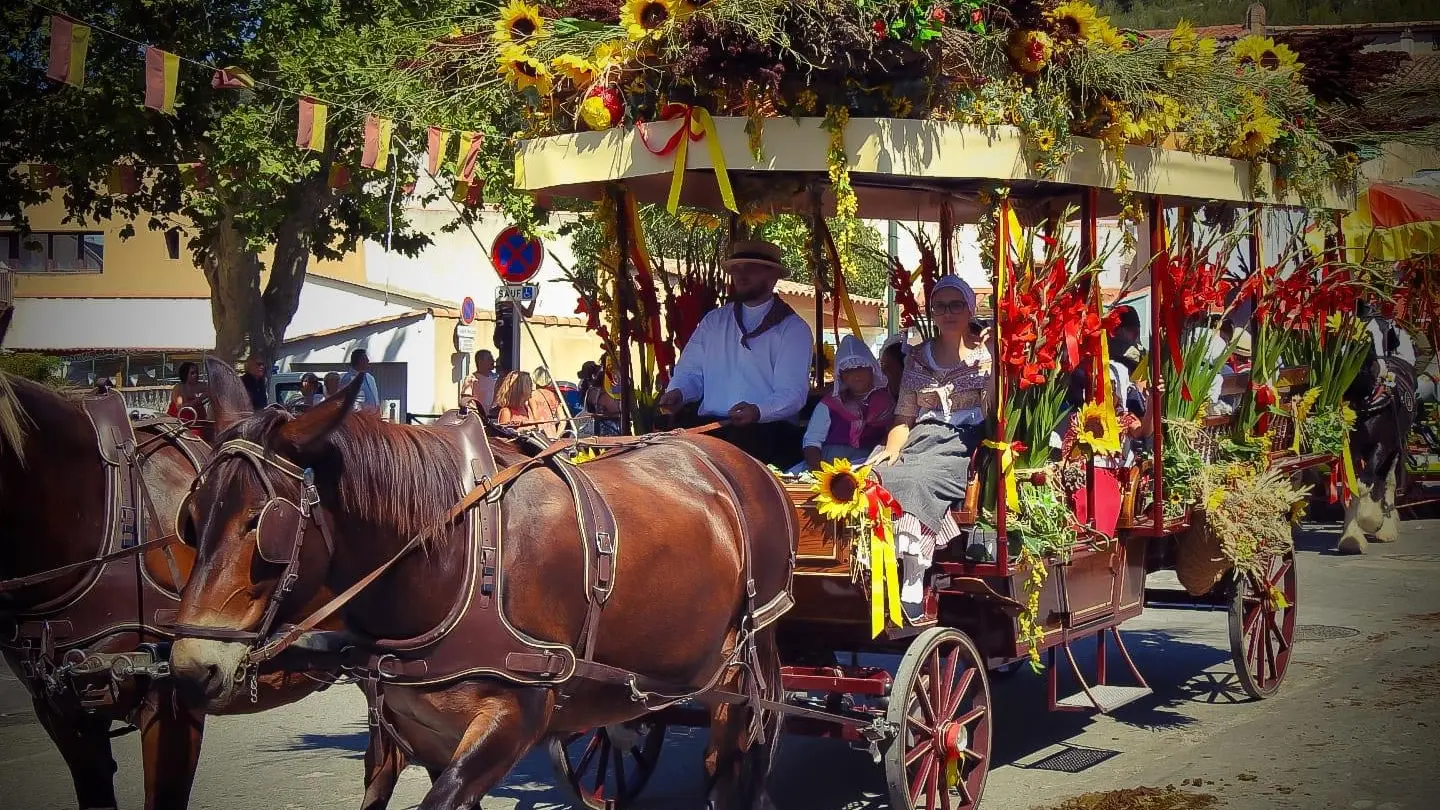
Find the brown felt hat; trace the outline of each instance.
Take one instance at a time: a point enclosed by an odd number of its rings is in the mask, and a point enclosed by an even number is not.
[[[783,262],[783,251],[775,244],[761,240],[738,240],[730,244],[730,253],[723,263],[727,271],[733,264],[750,263],[767,265],[778,269],[784,278],[790,276],[790,270]]]

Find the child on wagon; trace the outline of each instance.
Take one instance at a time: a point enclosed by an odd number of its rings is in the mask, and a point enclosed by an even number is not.
[[[792,473],[820,470],[821,463],[844,458],[861,465],[884,439],[893,421],[894,405],[886,377],[868,346],[852,335],[846,335],[842,340],[835,359],[836,377],[832,393],[823,398],[812,415],[802,442],[804,462],[791,469]]]

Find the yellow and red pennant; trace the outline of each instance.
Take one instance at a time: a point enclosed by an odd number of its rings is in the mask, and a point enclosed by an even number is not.
[[[331,189],[340,190],[345,190],[349,188],[351,184],[351,178],[349,170],[344,164],[336,162],[331,164],[328,176],[328,185]]]
[[[85,64],[91,33],[91,27],[73,21],[61,15],[54,15],[50,18],[51,34],[49,61],[46,74],[48,78],[77,87],[83,86],[85,77]]]
[[[456,175],[461,182],[472,183],[481,145],[483,141],[483,134],[470,131],[462,131],[459,135],[459,148]]]
[[[457,180],[452,190],[452,200],[468,208],[477,207],[483,203],[483,191],[484,183],[482,179],[476,179],[470,182],[461,181]]]
[[[393,124],[392,120],[369,114],[365,120],[364,141],[361,163],[362,167],[382,172],[386,170],[390,153]]]
[[[215,70],[211,82],[212,89],[224,90],[253,89],[256,85],[255,79],[244,69],[236,66],[230,66]]]
[[[325,149],[326,130],[328,111],[328,106],[310,97],[304,97],[300,101],[296,140],[296,147],[322,153]]]
[[[145,106],[168,115],[174,115],[180,62],[178,55],[161,50],[152,46],[145,46]]]
[[[139,179],[135,164],[114,164],[109,171],[106,184],[108,191],[111,195],[127,195],[137,193],[140,188]]]
[[[438,173],[445,157],[451,132],[446,129],[438,127],[429,127],[427,134],[427,172],[432,176]]]
[[[202,162],[178,164],[178,169],[182,182],[187,188],[196,189],[203,189],[211,187],[212,179],[206,165]]]

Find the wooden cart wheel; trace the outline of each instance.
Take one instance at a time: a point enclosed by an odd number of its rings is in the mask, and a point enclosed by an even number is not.
[[[655,769],[666,731],[664,724],[643,719],[615,727],[604,727],[562,738],[552,737],[548,744],[552,764],[557,774],[580,804],[592,810],[616,810],[627,807],[640,795]]]
[[[1233,574],[1233,595],[1229,613],[1229,624],[1232,656],[1240,683],[1245,692],[1254,699],[1266,699],[1278,690],[1287,672],[1293,646],[1296,623],[1297,575],[1293,550],[1283,555],[1272,557],[1259,574]]]
[[[886,717],[897,733],[885,755],[891,807],[895,810],[956,810],[978,806],[989,770],[992,738],[991,694],[983,658],[965,632],[941,627],[928,629],[911,642],[898,669]]]

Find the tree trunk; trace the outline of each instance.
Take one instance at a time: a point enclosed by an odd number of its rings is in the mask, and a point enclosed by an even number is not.
[[[328,186],[329,158],[322,161],[321,170],[297,184],[292,191],[288,214],[277,229],[274,253],[269,276],[262,298],[263,322],[252,341],[263,349],[267,358],[272,359],[278,354],[288,327],[297,310],[309,259],[313,251],[314,223],[332,201],[334,193]]]
[[[213,232],[203,270],[211,289],[212,319],[216,334],[215,355],[232,362],[239,359],[252,344],[250,336],[261,332],[260,261],[258,255],[248,248],[231,215],[223,213]]]

